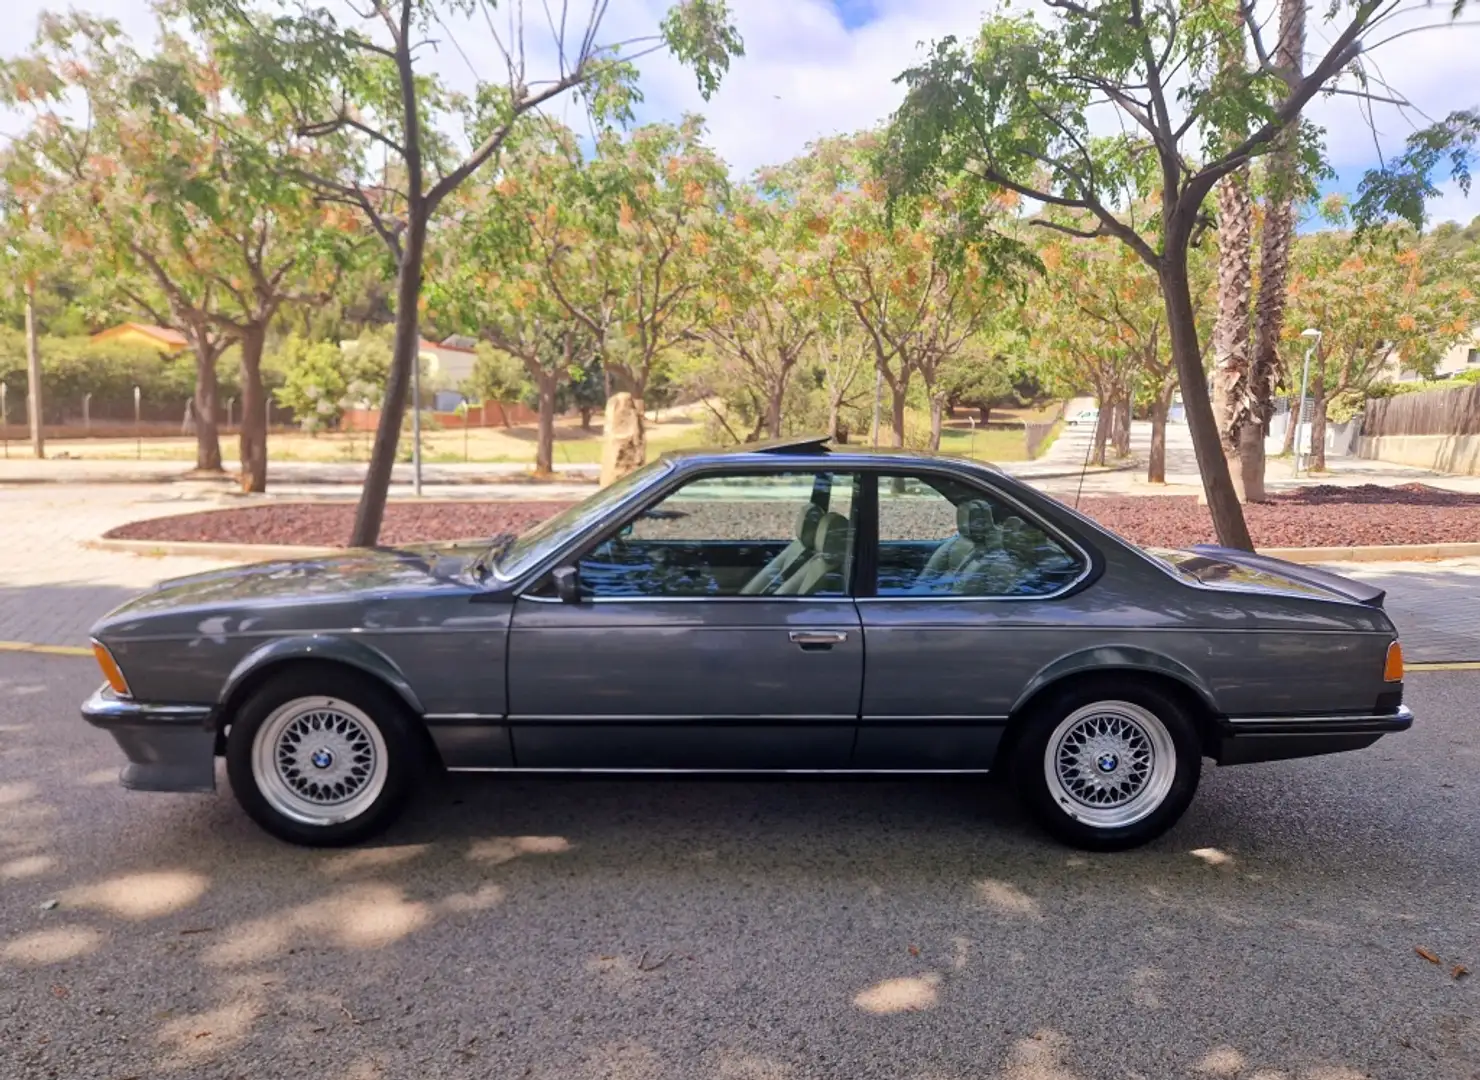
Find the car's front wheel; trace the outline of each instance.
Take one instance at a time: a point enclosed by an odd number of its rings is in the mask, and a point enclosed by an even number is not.
[[[1096,683],[1058,693],[1036,709],[1017,747],[1012,771],[1024,803],[1047,830],[1067,844],[1093,850],[1120,850],[1144,844],[1170,829],[1185,811],[1195,794],[1201,770],[1201,747],[1195,725],[1180,704],[1152,685]]]
[[[311,846],[341,846],[361,841],[386,828],[399,812],[409,791],[416,750],[403,705],[379,684],[346,671],[306,668],[286,672],[255,691],[234,715],[226,749],[228,775],[237,801],[254,820],[269,832],[289,842]]]

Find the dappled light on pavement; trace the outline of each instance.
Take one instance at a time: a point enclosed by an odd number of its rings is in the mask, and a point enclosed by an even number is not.
[[[164,870],[123,875],[66,892],[62,898],[69,907],[93,908],[122,918],[136,920],[157,918],[178,912],[195,904],[208,888],[209,881],[202,874],[181,870]]]
[[[103,934],[89,927],[72,925],[37,931],[12,939],[0,951],[4,959],[20,965],[51,965],[78,958],[94,951],[103,942]]]
[[[1210,847],[1191,850],[1191,855],[1202,860],[1210,866],[1218,867],[1231,865],[1234,861],[1233,856],[1217,848]]]
[[[1000,913],[1008,915],[1025,917],[1034,921],[1042,918],[1037,902],[1012,883],[983,878],[975,883],[975,892],[981,902]]]
[[[896,978],[885,980],[859,993],[854,999],[854,1004],[865,1012],[878,1015],[888,1015],[906,1012],[915,1012],[932,1008],[937,1004],[941,977],[937,974],[931,973],[926,975]]]
[[[15,880],[39,876],[48,872],[57,864],[53,857],[45,855],[32,855],[9,860],[0,864],[0,879]]]
[[[364,884],[344,887],[320,899],[241,924],[229,931],[225,939],[205,953],[206,963],[216,966],[236,966],[262,962],[282,955],[296,943],[320,947],[327,945],[353,950],[382,948],[429,924],[434,912],[428,903],[410,900],[402,889],[387,884]]]

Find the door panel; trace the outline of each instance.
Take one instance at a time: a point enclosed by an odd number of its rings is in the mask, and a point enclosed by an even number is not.
[[[860,768],[982,769],[990,767],[1008,715],[1019,694],[1036,673],[1062,653],[1066,638],[1059,628],[1072,615],[1073,599],[1057,599],[1086,565],[1079,555],[1020,514],[1016,506],[960,481],[932,479],[922,474],[879,477],[875,596],[858,601],[868,652],[855,763]]]
[[[509,641],[509,707],[516,762],[522,767],[589,768],[834,768],[846,766],[852,744],[863,677],[863,640],[857,608],[849,599],[742,599],[553,603],[524,598],[517,602]],[[829,632],[843,639],[823,644],[792,641],[792,633]]]

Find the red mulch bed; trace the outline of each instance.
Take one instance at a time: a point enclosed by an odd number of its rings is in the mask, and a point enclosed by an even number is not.
[[[1480,541],[1480,497],[1413,484],[1396,487],[1363,486],[1355,487],[1315,486],[1277,495],[1270,503],[1247,506],[1244,514],[1257,547],[1307,547],[1409,544]],[[131,523],[109,531],[106,537],[149,540],[341,546],[350,532],[355,506],[336,503],[284,503],[173,516]],[[451,502],[391,503],[387,508],[380,542],[390,545],[471,538],[520,531],[568,504],[559,502]],[[1215,541],[1208,512],[1193,496],[1148,496],[1140,497],[1084,497],[1080,510],[1131,541],[1148,546],[1182,546]]]
[[[195,513],[132,522],[107,531],[104,538],[167,541],[199,541],[244,544],[268,544],[325,547],[343,546],[351,532],[356,506],[352,503],[278,503]],[[431,501],[419,503],[388,503],[379,539],[383,545],[402,545],[420,542],[458,540],[520,532],[570,504],[556,501],[506,502]]]

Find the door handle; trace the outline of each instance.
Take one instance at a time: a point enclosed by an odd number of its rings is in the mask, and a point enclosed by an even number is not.
[[[828,648],[834,645],[844,643],[847,639],[846,631],[830,630],[798,630],[789,632],[789,638],[791,642],[805,649],[810,648]]]

